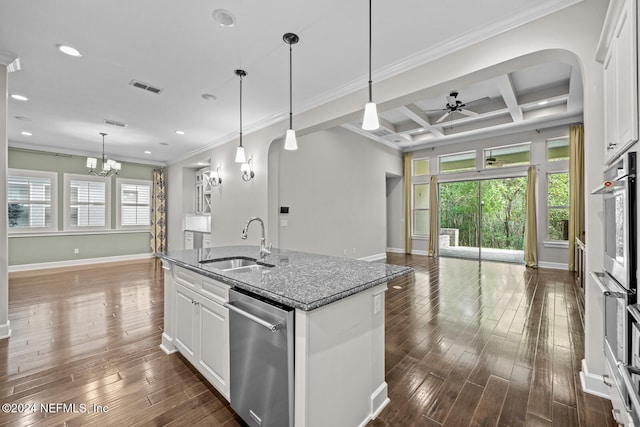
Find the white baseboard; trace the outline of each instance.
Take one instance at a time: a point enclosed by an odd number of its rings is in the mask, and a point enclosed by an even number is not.
[[[412,250],[411,253],[413,255],[419,255],[428,256],[428,251],[420,250]]]
[[[360,260],[372,262],[386,259],[386,253],[379,253],[381,254],[376,254],[364,257],[358,258],[358,260]]]
[[[606,399],[610,399],[609,390],[605,383],[603,376],[592,373],[589,373],[586,361],[584,358],[581,363],[582,367],[580,374],[581,385],[584,392],[598,396]]]
[[[386,251],[390,253],[405,253],[405,252],[404,248],[387,248]]]
[[[39,263],[14,265],[8,267],[8,273],[52,268],[69,267],[102,263],[125,261],[144,259],[153,258],[153,253],[145,253],[143,254],[136,254],[117,256],[69,260],[61,261]]]
[[[538,267],[543,268],[555,269],[562,270],[568,270],[568,264],[566,263],[558,263],[542,261],[538,263]]]
[[[9,338],[11,334],[10,322],[11,321],[7,320],[6,324],[0,325],[0,339],[4,339]]]
[[[162,336],[162,341],[160,347],[161,350],[168,355],[177,352],[177,349],[172,341],[174,340],[165,333],[163,333]]]

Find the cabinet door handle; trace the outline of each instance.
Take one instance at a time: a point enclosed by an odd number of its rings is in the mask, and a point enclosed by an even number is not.
[[[603,382],[607,387],[611,387],[612,385],[608,380],[609,376],[605,374],[605,375],[602,376],[603,380]]]
[[[607,148],[607,150],[613,150],[617,144],[615,143],[609,142]]]

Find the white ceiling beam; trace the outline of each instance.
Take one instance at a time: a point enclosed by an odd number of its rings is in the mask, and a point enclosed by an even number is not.
[[[509,74],[505,74],[500,76],[495,79],[502,97],[509,111],[514,122],[519,122],[523,120],[523,114],[522,110],[518,104],[514,86]]]
[[[442,127],[437,125],[435,126],[431,124],[428,117],[417,105],[413,104],[408,104],[408,105],[399,107],[398,110],[400,112],[416,123],[416,124],[438,137],[444,136]]]
[[[349,123],[340,126],[346,129],[355,133],[382,144],[397,150],[401,150],[401,147],[390,142],[381,137],[376,136],[363,129],[359,126],[354,125]]]

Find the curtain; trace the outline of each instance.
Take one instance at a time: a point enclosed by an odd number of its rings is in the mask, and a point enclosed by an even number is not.
[[[153,253],[163,252],[166,251],[166,198],[165,173],[163,169],[153,169],[153,187],[151,213],[151,234],[150,245]]]
[[[430,211],[429,220],[429,237],[428,256],[435,256],[436,254],[439,237],[438,217],[439,209],[437,187],[437,177],[433,174],[430,178],[430,198],[429,213]]]
[[[536,197],[535,193],[536,185],[536,166],[529,166],[528,171],[528,175],[526,191],[526,213],[525,238],[524,259],[527,267],[537,267],[537,229],[536,206]]]
[[[405,253],[410,254],[412,250],[411,229],[412,208],[411,204],[412,194],[412,153],[404,153],[404,166],[403,170],[404,180],[404,223],[405,245]]]
[[[570,271],[576,271],[576,249],[575,242],[577,237],[580,237],[584,230],[584,126],[580,124],[570,127],[569,142],[569,205],[569,231],[568,235],[569,243],[568,266]]]

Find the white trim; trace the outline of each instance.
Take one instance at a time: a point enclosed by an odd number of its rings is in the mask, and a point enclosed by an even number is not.
[[[376,419],[382,411],[388,404],[390,400],[388,396],[388,386],[386,382],[383,382],[374,392],[371,397],[371,420]]]
[[[386,253],[378,253],[380,254],[376,254],[358,258],[358,260],[361,260],[371,262],[382,260],[385,260],[386,258]]]
[[[541,268],[545,268],[563,270],[568,270],[568,264],[566,263],[562,263],[548,262],[542,261],[537,264]]]
[[[543,247],[551,248],[568,249],[568,241],[567,241],[545,240],[547,241],[543,241]]]
[[[387,247],[386,250],[386,252],[393,253],[405,253],[405,252],[404,248],[395,248]]]
[[[47,233],[17,233],[9,235],[9,239],[15,238],[34,237],[50,237],[73,236],[94,235],[117,234],[126,234],[145,233],[149,233],[151,230],[141,230],[137,229],[133,230],[121,230],[109,229],[111,230],[95,231],[62,231]]]
[[[589,373],[587,364],[586,359],[583,359],[581,364],[580,379],[581,385],[583,392],[591,394],[603,398],[610,400],[609,390],[605,383],[603,376],[592,373]]]
[[[421,255],[428,256],[428,251],[420,250],[412,250],[411,253],[411,255]]]
[[[69,267],[94,264],[114,262],[136,260],[152,258],[154,254],[150,253],[145,253],[141,254],[137,254],[114,256],[107,257],[91,258],[71,260],[50,262],[28,264],[14,265],[8,267],[8,273],[24,271],[46,269],[50,268]]]
[[[159,346],[162,351],[167,355],[175,353],[178,351],[174,344],[174,340],[170,336],[163,332],[162,337],[162,341],[160,346]]]
[[[10,321],[8,319],[6,324],[0,325],[0,339],[6,339],[10,337],[11,335]]]

